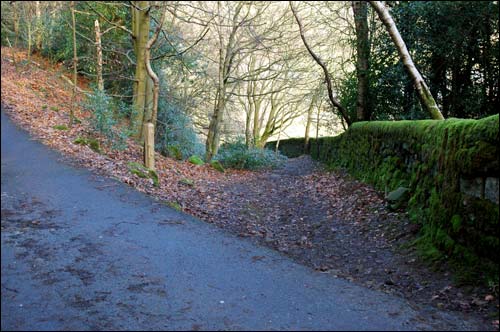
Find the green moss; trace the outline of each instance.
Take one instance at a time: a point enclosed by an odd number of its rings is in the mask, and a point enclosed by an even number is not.
[[[59,112],[59,108],[55,106],[51,106],[50,109],[51,110],[57,112]]]
[[[148,176],[153,180],[153,184],[155,187],[159,187],[159,178],[157,173],[156,172],[156,171],[149,169],[148,172]]]
[[[452,218],[451,221],[452,229],[454,233],[458,233],[462,228],[462,221],[460,216],[455,214]]]
[[[204,161],[200,157],[196,155],[192,155],[192,156],[188,158],[188,162],[189,162],[196,165],[204,165]]]
[[[102,153],[101,152],[100,144],[98,140],[94,138],[89,138],[88,140],[87,138],[87,143],[90,148],[94,151],[98,153]]]
[[[136,162],[128,162],[128,166],[129,170],[132,174],[134,174],[141,178],[148,178],[152,180],[153,181],[153,185],[157,187],[159,186],[159,178],[156,172],[153,170],[147,168],[141,164]]]
[[[183,210],[181,205],[180,204],[176,202],[166,201],[165,204],[170,207],[178,211],[182,211]]]
[[[179,184],[183,184],[184,185],[193,187],[194,185],[194,181],[191,179],[184,178],[180,180],[179,179]]]
[[[76,138],[73,142],[75,144],[83,145],[87,145],[88,143],[87,144],[87,139],[83,137],[80,136]]]
[[[98,140],[94,138],[87,138],[80,136],[73,141],[74,144],[85,145],[89,146],[92,150],[98,153],[100,153],[102,152],[100,146],[100,144]]]
[[[65,125],[55,125],[51,128],[58,130],[68,130],[68,127]]]
[[[211,167],[220,172],[224,173],[225,171],[224,167],[222,165],[218,160],[212,160],[210,163]]]
[[[138,169],[130,169],[131,173],[136,175],[141,178],[148,178],[148,175],[142,171]]]

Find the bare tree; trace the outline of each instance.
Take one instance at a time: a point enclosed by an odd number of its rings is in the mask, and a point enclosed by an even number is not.
[[[338,109],[340,114],[349,127],[352,122],[346,110],[334,96],[333,91],[333,85],[331,79],[330,74],[326,65],[323,61],[312,49],[305,38],[303,26],[301,21],[291,1],[290,0],[289,5],[291,10],[296,20],[297,24],[299,28],[300,35],[305,47],[311,56],[315,61],[322,69],[324,74],[325,81],[327,85],[328,96],[330,101],[332,105]]]
[[[236,76],[237,69],[243,60],[250,54],[259,48],[263,34],[257,32],[257,26],[256,22],[265,11],[269,4],[265,3],[254,4],[253,2],[249,2],[227,3],[217,2],[215,10],[214,29],[216,33],[217,43],[217,80],[214,104],[207,135],[205,160],[211,160],[213,156],[217,153],[221,137],[224,114],[227,105],[237,86],[237,83],[245,78]]]

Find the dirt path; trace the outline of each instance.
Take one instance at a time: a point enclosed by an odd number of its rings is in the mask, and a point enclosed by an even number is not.
[[[485,302],[483,297],[491,291],[485,287],[470,288],[456,285],[446,264],[436,271],[421,260],[413,247],[409,246],[419,230],[418,226],[410,223],[404,212],[392,212],[387,209],[382,194],[344,174],[336,172],[329,173],[321,169],[321,165],[306,156],[288,160],[285,166],[279,169],[265,172],[248,181],[226,185],[223,189],[227,196],[225,209],[219,213],[214,223],[243,237],[252,237],[258,242],[281,252],[301,263],[325,274],[355,282],[364,286],[403,297],[416,307],[422,307],[431,304],[436,308],[452,311],[482,319],[490,329],[495,328],[492,324],[498,304]]]

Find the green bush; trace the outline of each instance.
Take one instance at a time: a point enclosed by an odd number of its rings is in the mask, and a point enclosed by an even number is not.
[[[204,145],[200,141],[195,131],[191,118],[185,112],[185,106],[176,102],[175,95],[170,98],[163,98],[159,101],[157,129],[155,133],[155,139],[157,150],[162,154],[180,160],[187,158],[192,155],[205,155]],[[171,91],[162,91],[162,94],[170,95]]]
[[[226,143],[221,146],[217,155],[214,159],[219,161],[225,168],[244,169],[248,169],[253,170],[269,168],[275,168],[283,164],[283,163],[287,158],[279,153],[277,154],[274,152],[267,149],[261,149],[253,147],[248,148],[241,138],[233,142]]]
[[[182,152],[178,146],[174,145],[170,146],[166,146],[166,150],[168,151],[167,156],[175,158],[177,160],[183,160],[183,156]]]
[[[116,127],[117,122],[115,114],[119,114],[123,105],[115,103],[112,97],[108,96],[105,92],[95,89],[93,93],[88,95],[83,107],[91,111],[92,115],[90,118],[90,124],[93,130],[94,131],[104,136],[112,149],[124,150],[127,147],[126,140],[128,136],[126,132],[120,130]]]

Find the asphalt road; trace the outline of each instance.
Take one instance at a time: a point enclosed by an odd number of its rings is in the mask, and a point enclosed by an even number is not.
[[[367,289],[299,265],[280,254],[171,209],[149,197],[115,180],[101,177],[65,162],[60,154],[45,147],[14,126],[2,111],[1,118],[1,206],[2,210],[1,255],[1,330],[421,330],[440,329],[475,330],[477,325],[460,317],[438,312],[431,308],[412,308],[405,300]]]

